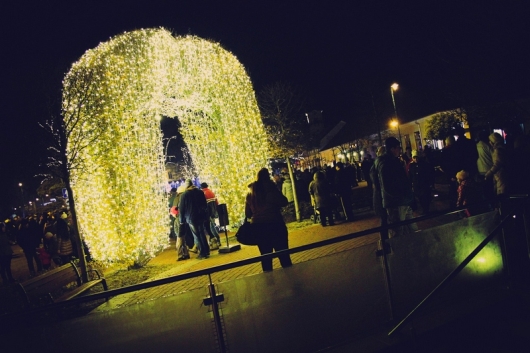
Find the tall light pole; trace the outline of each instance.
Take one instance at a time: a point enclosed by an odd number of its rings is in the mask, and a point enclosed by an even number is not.
[[[17,184],[19,185],[21,192],[22,208],[22,217],[25,218],[25,206],[24,201],[23,184],[21,183]]]
[[[402,146],[402,142],[400,130],[398,116],[395,101],[394,95],[394,91],[398,91],[397,90],[399,86],[397,83],[393,83],[390,87],[391,94],[394,110],[395,116],[395,120],[393,120],[391,124],[394,126],[397,126],[399,137],[399,141]]]

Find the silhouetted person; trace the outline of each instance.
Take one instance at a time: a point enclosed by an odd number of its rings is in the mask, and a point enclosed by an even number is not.
[[[249,185],[250,191],[246,196],[245,211],[245,217],[251,219],[251,223],[255,225],[252,230],[258,233],[257,238],[259,239],[258,248],[261,255],[278,251],[288,249],[288,232],[281,213],[281,208],[287,205],[287,199],[282,193],[278,191],[271,179],[267,169],[263,168],[258,172],[256,181]],[[292,265],[289,253],[279,256],[279,260],[282,267],[288,267]],[[266,272],[273,270],[272,257],[261,262],[263,271]]]

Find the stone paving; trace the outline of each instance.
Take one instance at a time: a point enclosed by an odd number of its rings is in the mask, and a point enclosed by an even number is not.
[[[294,225],[294,229],[289,229],[289,246],[292,248],[372,228],[379,226],[379,221],[370,209],[364,204],[362,209],[356,209],[354,222],[339,222],[334,226],[323,227],[308,220],[303,220],[302,224]],[[169,247],[149,262],[150,265],[171,265],[170,269],[148,280],[153,280],[190,272],[253,257],[259,256],[259,252],[256,246],[241,246],[241,250],[223,254],[213,251],[209,259],[198,261],[192,253],[192,259],[176,262],[175,242],[171,242]],[[98,310],[107,310],[150,300],[200,288],[206,289],[208,282],[207,276],[199,277],[126,294],[115,297],[99,307]],[[379,241],[379,234],[371,234],[366,236],[298,253],[291,255],[294,264],[325,256]],[[257,263],[212,274],[212,282],[218,283],[261,273],[261,263]],[[28,277],[27,267],[24,256],[19,246],[13,246],[16,254],[12,262],[12,270],[14,277],[20,281]],[[359,186],[354,189],[354,200],[368,197],[371,193],[366,187],[366,182],[361,182]],[[441,209],[449,207],[443,200],[435,200],[433,209]],[[233,233],[228,233],[230,244],[237,244]],[[278,259],[274,259],[274,269],[280,268]],[[225,234],[221,233],[222,245],[226,245]]]
[[[242,246],[241,250],[231,253],[223,254],[213,251],[210,258],[205,260],[195,260],[196,255],[192,255],[192,259],[176,262],[176,252],[173,242],[170,247],[150,262],[150,264],[160,264],[175,263],[174,267],[148,280],[164,278],[174,275],[190,272],[253,257],[260,255],[256,246]],[[311,224],[302,229],[290,231],[289,240],[291,248],[379,226],[378,221],[373,215],[365,214],[363,218],[352,222],[344,222],[331,227],[322,227],[318,224]],[[172,295],[199,288],[206,288],[208,284],[207,276],[203,276],[134,292],[119,296],[100,306],[98,310],[107,310],[123,306],[130,305],[161,297]],[[302,262],[376,242],[379,240],[379,234],[372,234],[366,236],[290,255],[294,264]],[[248,265],[212,274],[212,281],[216,283],[228,281],[238,278],[257,274],[262,272],[260,263]],[[274,259],[274,269],[281,268],[278,260]],[[229,242],[232,244],[237,243],[230,233]]]

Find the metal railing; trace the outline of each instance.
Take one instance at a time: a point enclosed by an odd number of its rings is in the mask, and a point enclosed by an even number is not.
[[[15,321],[27,322],[27,319],[43,312],[57,312],[66,307],[106,299],[120,295],[203,276],[208,276],[210,299],[209,304],[212,308],[219,346],[221,353],[226,351],[225,343],[223,337],[223,329],[219,317],[219,309],[217,303],[217,294],[211,278],[211,274],[260,262],[265,259],[270,259],[278,257],[285,253],[294,254],[338,243],[372,234],[379,233],[385,265],[385,274],[389,283],[389,276],[385,256],[385,239],[380,235],[385,233],[390,229],[398,226],[416,223],[442,216],[448,216],[457,214],[468,207],[461,207],[452,210],[435,212],[409,220],[393,224],[368,229],[356,232],[277,252],[237,261],[187,273],[172,276],[147,282],[74,298],[66,302],[55,303],[32,309],[2,316],[0,320],[3,327],[9,327],[3,324],[8,322],[12,328]],[[418,308],[431,298],[460,272],[497,233],[512,215],[510,211],[491,234],[479,244],[465,260],[452,272],[423,300],[403,319],[392,330],[388,335],[391,335],[398,330],[416,314]],[[389,293],[390,307],[392,307],[392,297],[389,284],[387,288]]]
[[[389,331],[388,336],[391,336],[398,331],[418,313],[421,307],[422,307],[434,297],[456,277],[494,238],[500,234],[506,223],[512,219],[517,210],[522,204],[513,206],[511,210],[504,216],[500,222],[482,242],[472,250],[470,254],[450,273],[423,299],[394,327]],[[528,199],[528,195],[522,195],[518,196],[511,196],[507,198],[512,200],[517,199],[525,201]],[[526,228],[524,233],[528,234],[528,230]],[[527,227],[526,219],[525,221],[525,227]]]

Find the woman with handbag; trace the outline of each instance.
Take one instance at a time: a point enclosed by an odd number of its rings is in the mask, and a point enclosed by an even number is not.
[[[262,255],[286,249],[288,249],[288,233],[287,228],[281,213],[281,208],[288,204],[287,198],[279,191],[270,177],[269,171],[264,167],[257,173],[257,180],[250,185],[250,191],[246,198],[245,213],[246,218],[250,218],[252,225],[252,231],[256,232],[258,249]],[[280,263],[283,269],[292,265],[289,253],[279,256]],[[262,268],[264,272],[273,271],[272,258],[262,260]]]

